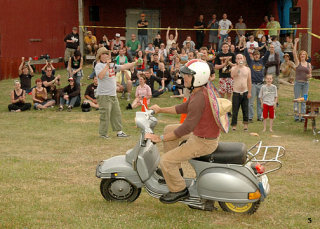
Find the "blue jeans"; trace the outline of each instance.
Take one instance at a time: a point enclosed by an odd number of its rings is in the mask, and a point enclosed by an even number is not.
[[[309,82],[296,82],[295,80],[294,87],[294,98],[296,99],[300,97],[304,97],[304,94],[308,94],[309,86]],[[298,121],[299,117],[298,113],[303,114],[307,113],[306,112],[306,103],[301,103],[301,109],[299,113],[299,103],[295,102],[294,105],[294,111],[295,115],[294,117],[296,121],[297,119]]]
[[[92,72],[89,77],[91,79],[92,79],[96,76],[94,68]]]
[[[138,35],[138,39],[140,43],[141,47],[141,51],[142,50],[144,51],[148,44],[148,35]]]
[[[225,39],[230,35],[226,34],[224,35],[220,35],[221,37],[220,41],[219,39],[218,50],[221,51],[222,45],[223,41],[224,43],[224,39]]]
[[[60,105],[64,105],[66,103],[69,107],[69,105],[73,107],[75,107],[80,106],[80,102],[81,100],[80,96],[70,97],[69,100],[65,100],[63,97],[63,94],[60,98]]]
[[[251,98],[249,100],[249,119],[251,119],[252,120],[254,115],[254,111],[253,107],[255,97],[257,101],[257,119],[262,119],[262,112],[261,103],[259,98],[259,94],[262,86],[263,86],[262,82],[261,84],[258,84],[252,83],[251,96]]]

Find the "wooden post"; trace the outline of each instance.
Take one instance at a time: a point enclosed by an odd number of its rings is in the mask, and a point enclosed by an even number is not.
[[[78,0],[78,14],[79,22],[79,37],[80,51],[83,57],[84,53],[84,28],[82,27],[80,27],[84,25],[83,8],[83,0]]]
[[[310,32],[312,32],[312,24],[313,10],[313,0],[308,0],[308,28],[310,28],[311,29]],[[312,37],[309,33],[308,35],[307,33],[308,37],[307,52],[309,56],[312,56],[311,50],[312,46]]]

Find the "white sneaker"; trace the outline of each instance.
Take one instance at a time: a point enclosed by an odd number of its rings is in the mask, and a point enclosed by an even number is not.
[[[125,134],[122,130],[122,132],[117,134],[117,137],[122,138],[129,137],[129,135]]]

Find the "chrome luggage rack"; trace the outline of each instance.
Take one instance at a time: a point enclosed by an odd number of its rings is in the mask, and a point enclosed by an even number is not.
[[[262,146],[262,141],[259,141],[247,151],[247,159],[245,163],[246,164],[250,162],[258,162],[263,165],[265,165],[269,163],[275,163],[276,165],[272,168],[268,170],[267,170],[263,173],[257,175],[260,176],[269,173],[274,172],[278,170],[282,167],[282,162],[278,159],[285,155],[285,148],[281,146]],[[258,156],[261,151],[264,151],[262,157],[258,159]],[[274,157],[270,156],[270,151],[274,150],[273,156]],[[255,149],[256,147],[257,149],[255,153],[251,152],[251,151]]]

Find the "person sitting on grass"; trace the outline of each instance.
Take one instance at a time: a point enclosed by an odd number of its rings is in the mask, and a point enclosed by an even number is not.
[[[159,77],[158,77],[153,74],[152,73],[152,69],[148,69],[143,73],[145,73],[146,79],[146,83],[151,89],[152,93],[152,97],[157,97],[164,93],[164,80]],[[161,87],[160,89],[156,90],[154,87],[154,82],[157,81]]]
[[[124,48],[120,48],[119,53],[119,54],[120,55],[116,56],[115,61],[117,65],[122,65],[128,63],[128,59],[126,55],[125,56],[125,52]]]
[[[30,65],[30,61],[25,65],[24,66],[25,59],[26,58],[22,57],[22,61],[19,67],[19,69],[18,71],[21,83],[21,89],[26,91],[26,93],[30,93],[32,89],[31,88],[31,78],[33,77],[34,73],[32,68]]]
[[[284,61],[280,66],[281,75],[283,79],[279,79],[280,83],[288,85],[294,85],[293,82],[294,84],[295,73],[296,67],[293,61],[290,60],[290,55],[287,53],[285,53],[284,56]]]
[[[147,105],[151,104],[150,103],[150,99],[152,96],[151,88],[146,84],[146,76],[143,74],[145,73],[141,73],[139,77],[139,85],[136,90],[135,99],[132,103],[131,105],[130,102],[126,108],[127,110],[130,109],[134,109],[138,107],[143,105],[143,99],[146,98],[147,100]]]
[[[275,113],[276,105],[278,101],[277,87],[276,86],[272,84],[273,78],[272,74],[267,74],[265,80],[266,80],[266,84],[262,86],[259,94],[259,98],[261,102],[261,106],[263,110],[263,123],[264,127],[263,132],[267,131],[266,130],[267,120],[268,116],[270,120],[270,132],[273,132],[272,125],[273,127],[273,120],[275,116]]]
[[[171,83],[171,79],[172,79],[169,71],[165,68],[165,64],[161,62],[159,64],[159,68],[157,76],[163,80],[164,80],[165,89],[169,91],[171,91],[172,88]],[[178,56],[177,58],[179,58]]]
[[[56,102],[58,102],[56,85],[60,85],[60,80],[61,76],[57,74],[56,78],[53,74],[54,70],[51,66],[48,65],[45,69],[45,75],[42,75],[41,79],[43,84],[43,87],[45,87],[48,94],[48,98],[51,98],[56,100]]]
[[[83,64],[83,59],[80,51],[76,50],[74,53],[74,56],[70,57],[68,63],[68,68],[67,68],[69,75],[69,77],[73,77],[78,85],[80,85],[80,81],[83,75],[83,70],[82,72]]]
[[[55,100],[51,99],[48,100],[47,97],[47,93],[46,89],[42,86],[42,80],[38,78],[35,82],[36,86],[32,91],[32,97],[34,104],[34,109],[41,110],[55,105]]]
[[[116,90],[118,93],[122,93],[122,94],[121,98],[123,99],[125,98],[125,94],[127,91],[127,101],[130,101],[131,95],[132,85],[131,76],[131,72],[128,70],[124,70],[116,73],[117,82],[117,86]]]
[[[65,103],[67,104],[67,108],[69,112],[71,111],[73,107],[81,106],[80,105],[80,100],[81,102],[80,95],[80,85],[79,85],[74,82],[74,78],[71,77],[67,80],[69,81],[69,85],[63,88],[62,91],[60,98],[60,104],[59,111],[62,111]]]
[[[143,72],[145,70],[147,62],[145,54],[143,51],[139,50],[136,55],[134,59],[134,61],[136,61],[140,59],[140,63],[139,61],[138,64],[136,67],[137,71],[141,71]]]
[[[84,103],[89,103],[91,107],[96,108],[94,109],[99,109],[99,105],[95,96],[95,92],[97,88],[98,84],[98,81],[97,76],[94,76],[93,81],[93,83],[87,86],[84,96],[85,98]]]
[[[11,104],[9,105],[8,106],[9,111],[14,112],[19,112],[23,111],[30,110],[31,106],[31,104],[25,102],[25,90],[21,89],[21,85],[19,81],[15,79],[14,84],[14,89],[11,93]]]

